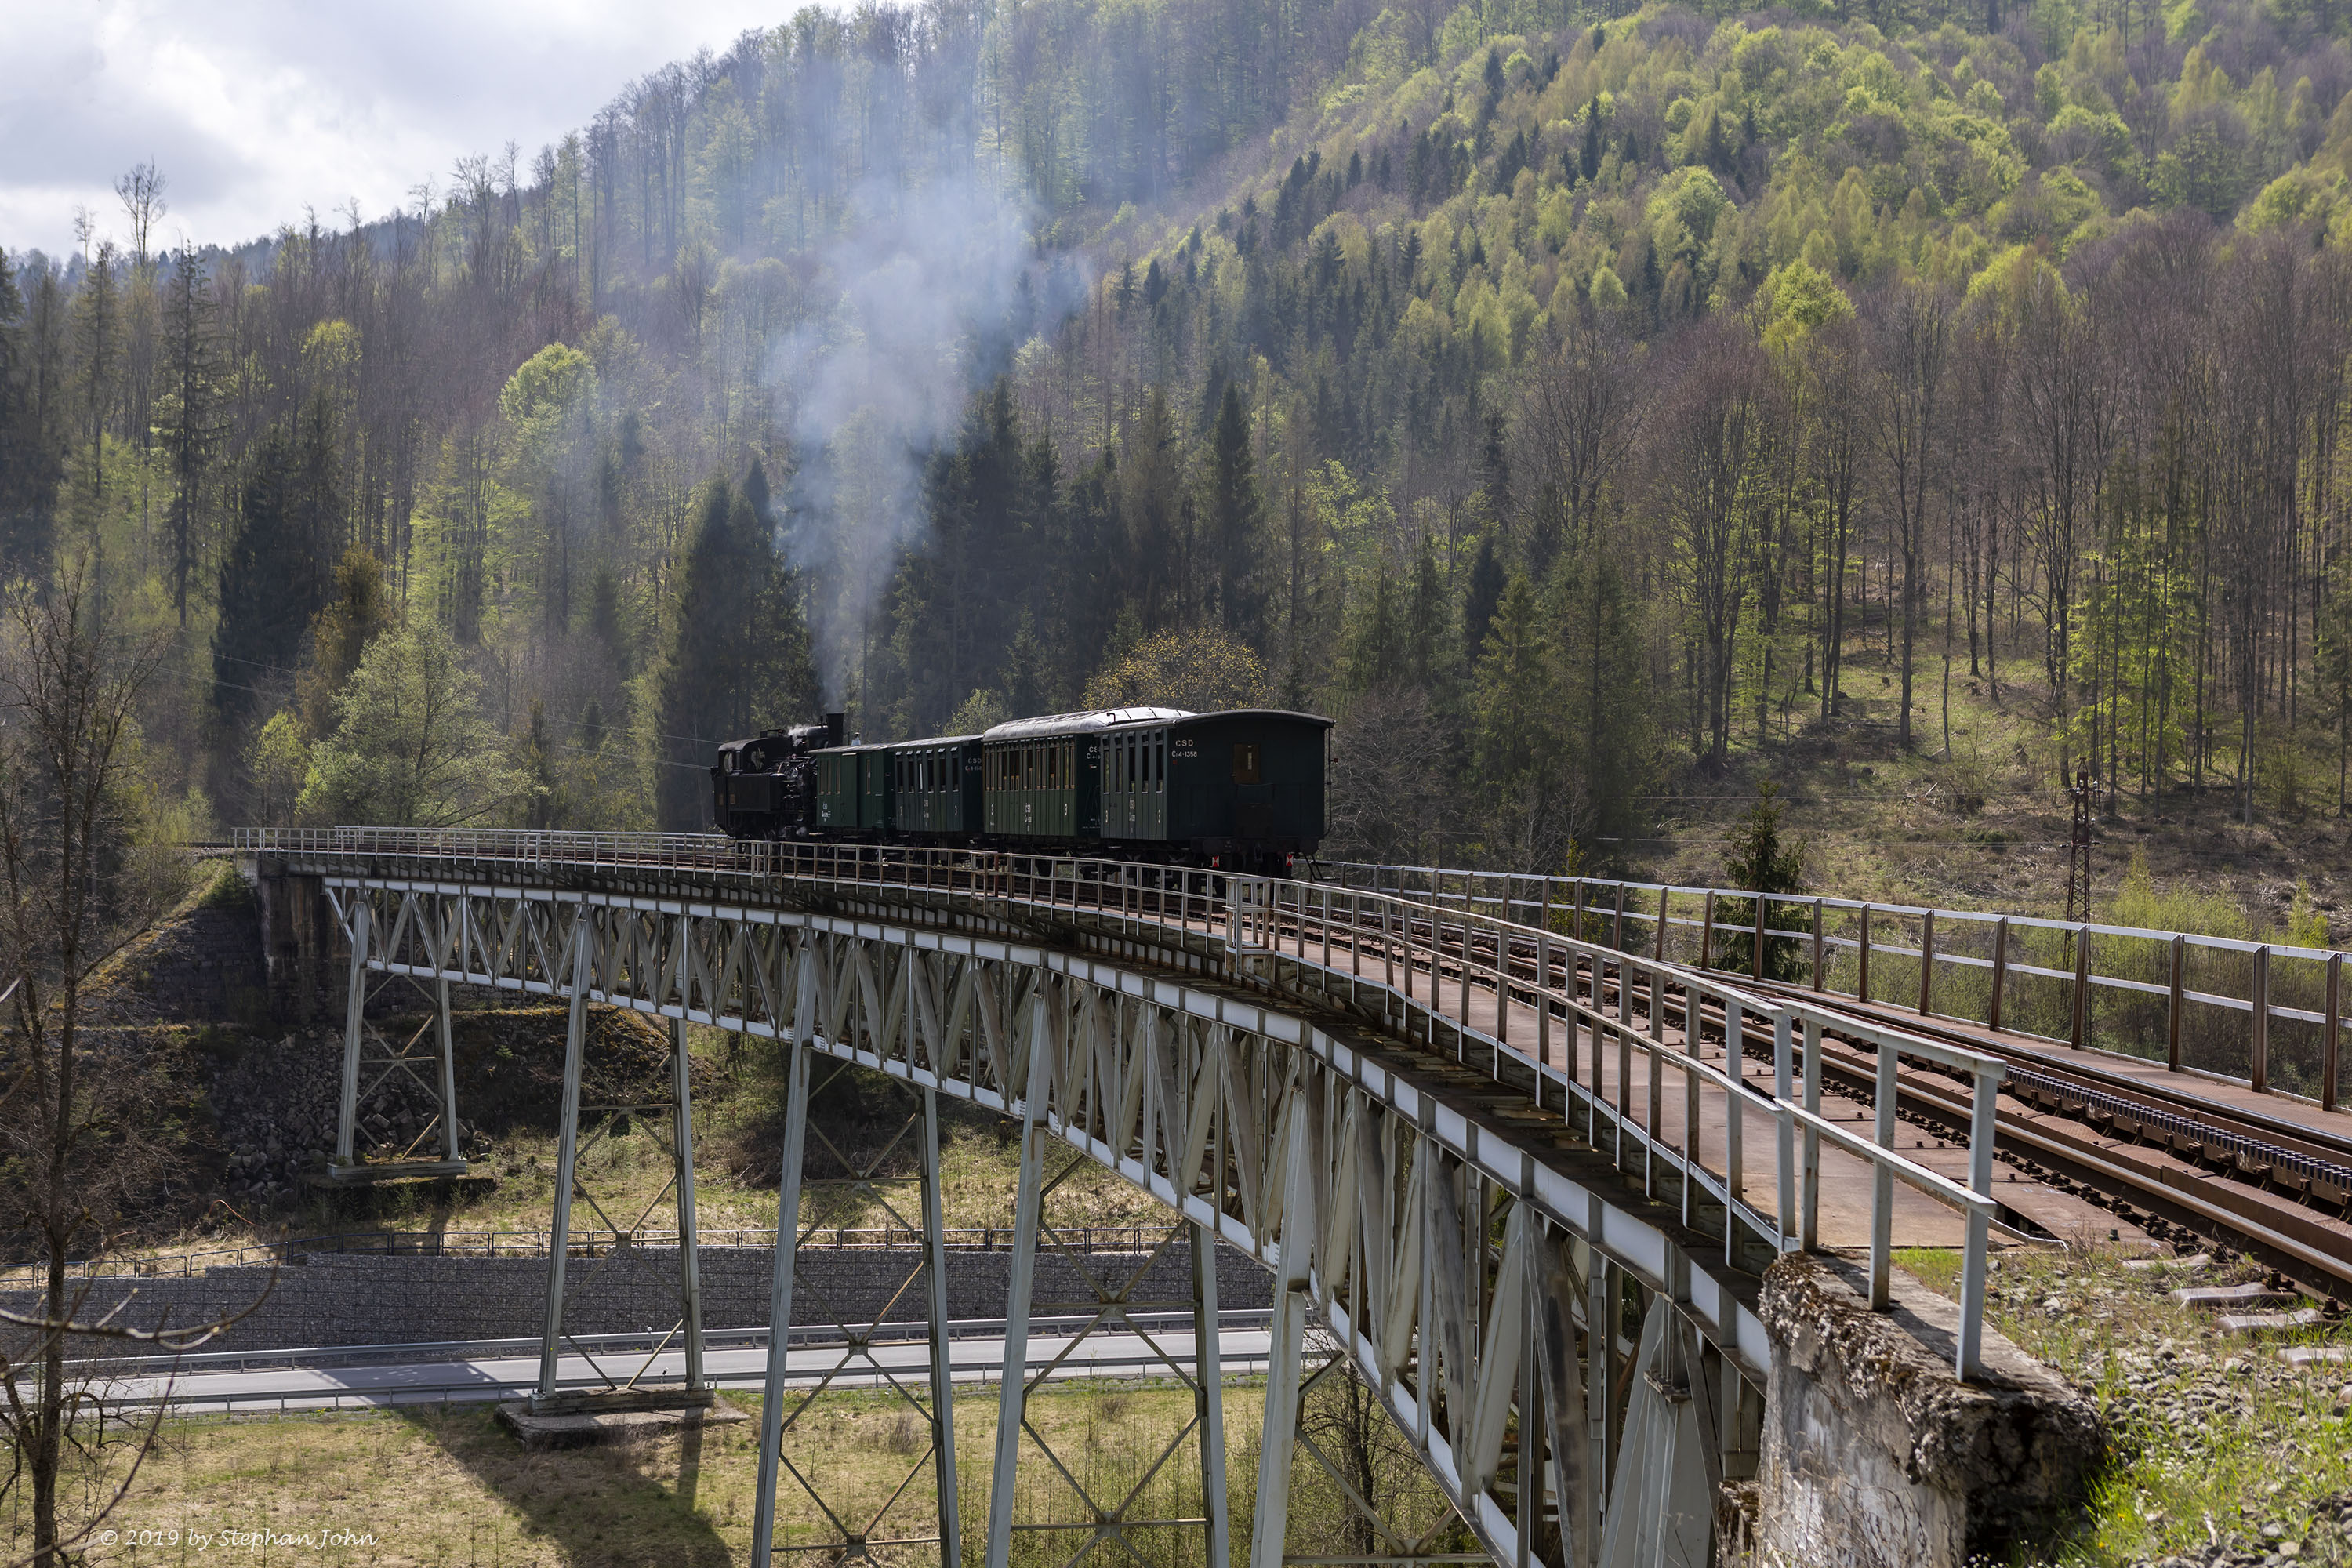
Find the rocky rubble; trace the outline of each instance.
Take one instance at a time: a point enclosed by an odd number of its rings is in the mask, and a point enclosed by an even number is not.
[[[336,1142],[342,1058],[341,1030],[331,1026],[313,1026],[242,1039],[232,1050],[215,1048],[210,1101],[225,1156],[222,1194],[242,1208],[284,1203],[296,1194],[305,1174],[324,1171]],[[460,1147],[469,1159],[487,1157],[496,1138],[519,1126],[551,1131],[559,1105],[565,1019],[562,1006],[457,1013],[453,1031],[458,1096]],[[367,1062],[354,1142],[362,1157],[442,1159],[436,1059],[421,1041],[416,1072],[385,1071],[375,1051]],[[658,1028],[625,1010],[592,1010],[583,1093],[589,1103],[663,1095],[667,1040]],[[394,1044],[407,1039],[422,1017],[383,1019],[379,1034]]]
[[[2352,1563],[2352,1490],[2347,1490],[2310,1509],[2308,1525],[2300,1530],[2280,1520],[2260,1520],[2252,1525],[2226,1529],[2217,1521],[2206,1521],[2214,1539],[2203,1549],[2147,1561],[2145,1568],[2281,1568],[2286,1564],[2322,1564],[2333,1568]]]
[[[334,1150],[339,1113],[342,1045],[340,1030],[314,1027],[287,1032],[276,1040],[257,1039],[215,1072],[211,1099],[225,1157],[223,1193],[233,1199],[266,1205],[291,1198],[305,1173],[323,1171]],[[383,1074],[361,1101],[356,1143],[362,1153],[406,1152],[431,1127],[438,1110],[437,1099],[403,1072]],[[470,1154],[487,1153],[489,1141],[460,1118],[461,1146]],[[411,1157],[421,1159],[443,1157],[438,1129]]]

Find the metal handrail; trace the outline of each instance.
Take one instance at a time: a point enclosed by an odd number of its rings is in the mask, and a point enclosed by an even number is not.
[[[1742,1224],[1779,1251],[1817,1248],[1821,1140],[1868,1163],[1873,1174],[1869,1297],[1877,1310],[1891,1304],[1893,1189],[1899,1181],[1962,1215],[1965,1225],[1957,1367],[1964,1379],[1979,1371],[1990,1223],[1997,1092],[2007,1065],[2000,1059],[1800,1000],[1760,997],[1712,973],[1475,912],[1440,910],[1422,900],[1322,884],[1261,879],[1236,882],[1238,944],[1389,992],[1433,1047],[1451,1037],[1461,1059],[1470,1040],[1514,1055],[1543,1082],[1556,1085],[1572,1127],[1581,1108],[1587,1142],[1625,1162],[1629,1143],[1640,1158],[1644,1190],[1656,1191],[1658,1164],[1678,1171],[1686,1225],[1699,1189],[1724,1204],[1727,1262],[1734,1257]],[[1907,1056],[1970,1079],[1969,1179],[1964,1185],[1895,1152],[1896,1070]],[[1868,1141],[1819,1116],[1823,1035],[1871,1047],[1876,1057],[1875,1136]],[[1695,1144],[1703,1088],[1726,1096],[1726,1159],[1721,1174],[1706,1170],[1693,1148],[1673,1149],[1659,1135],[1665,1071],[1683,1077],[1685,1142]],[[1743,1113],[1749,1109],[1775,1118],[1778,1158],[1777,1215],[1766,1217],[1740,1201],[1745,1189]],[[1748,1018],[1773,1035],[1773,1089],[1765,1091],[1739,1071]],[[1729,1072],[1698,1058],[1698,1014],[1712,1002],[1723,1025]],[[1467,1002],[1474,965],[1485,970],[1475,983],[1496,995],[1496,1029],[1490,1034],[1470,1026]],[[1510,1039],[1509,1000],[1517,995],[1533,1004],[1538,1032],[1533,1050]],[[1599,1078],[1602,1036],[1618,1045],[1618,1104],[1610,1104]],[[1594,1083],[1576,1079],[1573,1030],[1580,1025],[1593,1037]],[[1630,1054],[1638,1049],[1647,1060],[1646,1118],[1633,1114]],[[1669,990],[1680,992],[1685,1039],[1679,1051],[1663,1040]],[[1567,1071],[1552,1063],[1549,1029],[1556,1015],[1570,1023]],[[1443,1010],[1444,965],[1456,962],[1454,1016]],[[1429,955],[1427,992],[1415,994],[1416,953]],[[1381,975],[1364,975],[1364,952],[1377,944]],[[1640,1015],[1631,1006],[1637,981],[1645,1001]],[[1480,965],[1481,942],[1495,957]]]
[[[2110,924],[1833,897],[1664,882],[1362,862],[1318,861],[1308,875],[1350,889],[1361,884],[1455,911],[1486,910],[1548,926],[1565,919],[1582,934],[1595,921],[1607,923],[1615,947],[1638,931],[1654,956],[1663,956],[1671,931],[1678,947],[1696,946],[1696,967],[1716,969],[1722,942],[1746,938],[1751,978],[1769,947],[1809,954],[1811,988],[2135,1060],[2156,1060],[2153,1051],[2122,1048],[2147,1033],[2114,1021],[2137,998],[2162,999],[2162,1058],[2168,1068],[2336,1109],[2342,1098],[2342,951]],[[2200,952],[2243,969],[2243,995],[2189,982]],[[2012,992],[2028,981],[2047,982],[2062,994],[2063,1006],[2023,1019]],[[2286,1061],[2276,1025],[2304,1026],[2319,1036],[2308,1060]],[[2055,946],[2066,967],[2034,962],[2022,939],[2031,933]],[[2231,1040],[2189,1040],[2210,1015],[2230,1020]],[[2295,1094],[2274,1081],[2283,1067],[2315,1083],[2316,1095]],[[1976,932],[1978,952],[1951,939],[1957,928]],[[1717,918],[1728,902],[1747,916],[1736,925]],[[1942,979],[1974,976],[1965,996]],[[1893,966],[1901,995],[1882,983]],[[2279,993],[2301,988],[2306,1005]],[[2060,1028],[2034,1027],[2055,1013]]]

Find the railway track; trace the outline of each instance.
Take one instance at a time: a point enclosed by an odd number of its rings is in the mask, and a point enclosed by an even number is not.
[[[2245,1254],[2340,1313],[2352,1300],[2352,1134],[2334,1133],[2068,1060],[2015,1040],[1801,986],[1717,973],[1717,979],[1769,1000],[1782,998],[2000,1058],[2008,1064],[1997,1117],[1997,1158],[2038,1181],[2084,1199],[2185,1250],[2204,1245]],[[1537,974],[1537,942],[1513,937],[1503,953],[1492,928],[1463,926],[1433,910],[1406,939],[1457,979],[1465,970],[1473,985],[1507,974],[1513,987],[1543,988],[1593,1001],[1591,968],[1570,955],[1553,953],[1549,975]],[[1939,1070],[1906,1064],[1898,1072],[1898,1118],[1941,1136],[1966,1139],[1969,1111],[1968,1092]],[[1824,1084],[1862,1105],[1874,1104],[1875,1048],[1845,1039],[1825,1027]],[[1722,1022],[1712,1004],[1702,1004],[1698,1026],[1720,1039]],[[1748,1035],[1745,1055],[1769,1063],[1770,1043]],[[1676,997],[1664,1001],[1667,1026],[1684,1027]],[[2021,1214],[2007,1220],[2028,1232],[2041,1228]],[[1645,1004],[1637,989],[1633,997],[1637,1016]]]
[[[1794,987],[1750,983],[1762,994],[1802,994],[1815,1005],[1998,1057],[2010,1064],[1999,1109],[1997,1158],[2027,1173],[2095,1202],[2175,1246],[2215,1245],[2249,1255],[2315,1295],[2340,1306],[2352,1296],[2352,1140],[2197,1099],[2192,1093],[2152,1086],[1967,1030]],[[1967,1103],[1934,1073],[1906,1069],[1898,1074],[1901,1114],[1948,1133],[1966,1127]],[[1870,1095],[1872,1058],[1852,1050],[1832,1053],[1824,1065],[1850,1098]]]

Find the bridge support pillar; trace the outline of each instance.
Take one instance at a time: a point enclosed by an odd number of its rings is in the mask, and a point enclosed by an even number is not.
[[[761,1415],[761,1429],[751,1562],[753,1568],[769,1568],[772,1555],[775,1509],[782,1460],[782,1436],[797,1247],[800,1236],[799,1207],[805,1145],[811,1048],[797,1030],[785,1046],[788,1089],[784,1142],[781,1163],[776,1237],[769,1319],[769,1337]]]
[[[941,1568],[960,1568],[962,1563],[953,1417],[953,1391],[946,1272],[945,1230],[940,1176],[939,1116],[936,1089],[922,1090],[923,1110],[921,1197],[928,1274],[926,1304],[929,1333],[929,1365],[935,1489]]]
[[[846,1521],[862,1521],[866,1533],[821,1543],[852,1557],[885,1535],[898,1547],[917,1546],[934,1538],[893,1530],[898,1498],[918,1496],[912,1470],[879,1512],[857,1511],[824,1494],[815,1477],[783,1453],[783,1441],[813,1403],[836,1383],[870,1383],[893,1391],[929,1429],[930,1447],[914,1465],[931,1467],[940,1568],[961,1568],[961,1541],[954,1440],[952,1369],[936,1090],[925,1089],[908,1131],[919,1126],[918,1152],[922,1260],[887,1296],[885,1310],[915,1290],[919,1274],[928,1336],[927,1405],[895,1369],[876,1357],[874,1347],[878,1322],[844,1320],[821,1288],[794,1290],[798,1245],[814,1227],[801,1225],[800,1202],[810,1187],[845,1187],[881,1203],[888,1220],[912,1229],[908,1219],[879,1191],[878,1164],[898,1147],[896,1138],[868,1165],[851,1168],[846,1178],[813,1179],[805,1173],[813,1133],[818,1160],[842,1156],[822,1128],[809,1128],[806,1110],[817,1065],[814,1048],[793,1044],[789,1048],[785,1175],[780,1184],[780,1207],[761,1436],[752,1563],[768,1568],[780,1554],[774,1543],[775,1510],[788,1485],[806,1492],[835,1528],[847,1531]],[[799,1327],[835,1330],[821,1339],[840,1348],[827,1352],[837,1359],[795,1390],[788,1374],[789,1342],[796,1309]]]
[[[673,1105],[673,1184],[677,1193],[678,1284],[683,1311],[686,1387],[697,1394],[705,1387],[703,1330],[698,1267],[698,1222],[697,1215],[694,1165],[694,1130],[690,1061],[683,1019],[671,1019],[669,1028],[672,1055]]]
[[[1309,1298],[1314,1197],[1307,1152],[1309,1111],[1307,1095],[1292,1098],[1286,1148],[1273,1151],[1282,1161],[1283,1206],[1281,1215],[1279,1266],[1273,1300],[1265,1413],[1250,1557],[1251,1568],[1283,1568],[1291,1466],[1295,1451]]]
[[[446,968],[438,968],[430,989],[413,973],[405,981],[433,1003],[433,1016],[396,1048],[368,1022],[365,1010],[376,988],[370,964],[383,962],[406,931],[414,931],[433,954],[436,967],[456,962],[447,930],[434,933],[435,912],[428,907],[411,907],[395,918],[389,941],[378,931],[381,919],[368,899],[352,896],[342,907],[341,921],[350,952],[336,1146],[328,1170],[331,1179],[341,1184],[361,1184],[404,1177],[462,1175],[467,1170],[457,1115],[448,983]],[[362,1100],[398,1073],[415,1088],[431,1095],[438,1105],[437,1117],[390,1161],[364,1163],[360,1155],[360,1112]],[[441,1158],[432,1158],[426,1141],[438,1127]]]
[[[560,1116],[558,1168],[548,1242],[547,1300],[538,1386],[532,1402],[535,1407],[551,1402],[556,1396],[561,1350],[572,1197],[577,1177],[581,1089],[585,1044],[585,1018],[589,970],[590,931],[583,910],[573,922],[569,1012]]]
[[[364,1008],[368,992],[369,973],[367,963],[372,907],[363,900],[355,900],[351,918],[351,948],[344,1049],[335,1163],[346,1168],[355,1164],[355,1140]]]
[[[1013,1247],[1006,1308],[995,1461],[991,1479],[990,1518],[984,1568],[1009,1568],[1013,1505],[1017,1495],[1015,1477],[1027,1387],[1028,1328],[1034,1294],[1034,1265],[1043,1202],[1045,1102],[1051,1081],[1053,1018],[1041,988],[1032,1006],[1027,1089],[1023,1100]]]
[[[1230,1563],[1230,1522],[1223,1425],[1220,1309],[1218,1305],[1216,1237],[1211,1226],[1194,1222],[1191,1226],[1192,1268],[1195,1418],[1200,1431],[1200,1467],[1206,1538],[1205,1563],[1211,1566]]]

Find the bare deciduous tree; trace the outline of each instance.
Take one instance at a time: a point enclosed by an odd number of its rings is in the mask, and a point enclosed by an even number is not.
[[[129,1472],[69,1514],[64,1493],[70,1466],[92,1476],[110,1431],[103,1400],[67,1361],[74,1342],[131,1342],[170,1352],[201,1342],[223,1325],[134,1325],[122,1309],[88,1316],[90,1284],[68,1265],[100,1256],[166,1178],[175,1154],[167,1062],[153,1049],[112,1035],[93,1040],[84,1025],[84,983],[100,963],[152,913],[126,870],[138,807],[133,704],[162,656],[161,639],[125,640],[101,619],[86,563],[67,567],[45,598],[19,589],[0,617],[0,965],[12,979],[0,1111],[0,1227],[26,1239],[41,1270],[37,1310],[0,1314],[14,1331],[0,1340],[0,1429],[14,1460],[0,1487],[26,1486],[31,1498],[33,1563],[51,1568],[122,1499],[154,1429],[133,1440]]]

